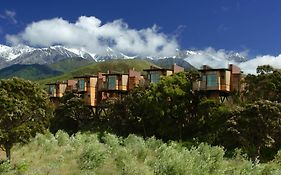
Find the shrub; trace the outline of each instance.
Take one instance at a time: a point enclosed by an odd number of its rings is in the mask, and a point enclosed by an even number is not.
[[[79,162],[80,168],[83,170],[90,170],[95,169],[101,165],[108,156],[108,152],[104,144],[93,142],[94,143],[89,143],[89,145],[85,147],[80,157]]]

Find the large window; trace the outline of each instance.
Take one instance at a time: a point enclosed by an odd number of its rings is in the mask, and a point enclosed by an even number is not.
[[[156,72],[150,72],[150,82],[153,83],[158,83],[160,80],[160,73],[155,71]]]
[[[207,75],[207,86],[210,87],[216,87],[218,84],[217,75],[215,74],[209,74],[211,75]]]
[[[81,91],[85,91],[85,80],[84,79],[80,79],[79,81],[78,79],[78,90]]]
[[[115,90],[116,88],[116,80],[117,80],[116,76],[108,76],[108,89],[111,90]]]
[[[49,95],[54,96],[56,96],[56,89],[55,85],[50,85],[49,88]]]

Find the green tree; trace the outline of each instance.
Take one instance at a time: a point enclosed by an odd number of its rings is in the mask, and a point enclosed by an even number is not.
[[[182,73],[175,74],[171,76],[163,77],[159,83],[155,84],[150,84],[150,86],[145,89],[140,87],[136,88],[127,95],[124,99],[115,101],[115,102],[110,108],[109,124],[119,132],[123,131],[123,135],[129,132],[143,135],[144,137],[155,135],[155,136],[166,140],[173,139],[177,139],[181,140],[185,129],[189,129],[189,126],[197,112],[197,105],[200,101],[198,96],[192,91],[192,82],[198,77],[198,73],[194,72]]]
[[[155,116],[154,117],[160,118],[160,124],[165,124],[159,127],[159,132],[166,132],[166,135],[170,133],[169,137],[173,137],[173,130],[167,131],[168,127],[166,125],[170,126],[170,130],[171,129],[177,129],[178,137],[179,141],[183,139],[183,130],[188,128],[188,127],[192,122],[197,112],[197,106],[200,100],[198,95],[192,90],[192,82],[199,77],[197,72],[181,72],[176,74],[162,78],[160,82],[151,86],[148,93],[148,100],[153,108]],[[174,128],[172,127],[174,124]]]
[[[281,74],[279,71],[275,70],[271,67],[267,66],[259,66],[256,71],[260,74],[254,75],[247,75],[244,79],[244,89],[242,92],[242,96],[244,100],[244,101],[249,102],[258,101],[256,100],[262,99],[281,102]]]
[[[263,66],[258,66],[256,71],[258,74],[262,74],[271,73],[275,70],[274,69],[272,66],[268,65],[261,65]]]
[[[281,104],[276,102],[272,102],[267,100],[260,100],[253,103],[249,104],[244,107],[239,109],[234,112],[232,117],[228,121],[229,125],[228,126],[228,131],[232,133],[232,138],[237,141],[243,149],[247,151],[250,156],[255,159],[260,156],[260,152],[262,147],[271,147],[275,144],[276,138],[276,134],[280,131],[281,127]]]
[[[78,132],[78,130],[82,130],[86,129],[86,127],[92,124],[92,118],[93,120],[92,114],[91,107],[85,105],[83,99],[72,93],[68,93],[62,97],[60,105],[56,108],[54,113],[54,117],[51,122],[51,131],[55,133],[59,130],[64,130],[71,134]]]
[[[106,124],[112,128],[114,132],[119,134],[125,136],[131,133],[142,135],[145,137],[155,135],[156,122],[154,120],[156,119],[153,117],[154,110],[153,112],[154,107],[149,103],[147,94],[148,90],[143,87],[136,87],[127,95],[122,99],[117,99],[109,106],[108,119],[108,124]]]
[[[221,126],[225,123],[223,121],[227,119],[222,114],[225,109],[225,107],[218,101],[220,100],[208,99],[202,99],[200,103],[198,105],[198,110],[196,120],[196,125],[197,131],[196,136],[200,138],[201,141],[207,142],[213,145],[218,138],[218,136],[220,131],[223,127]]]
[[[15,143],[23,143],[27,142],[30,138],[35,136],[39,132],[44,132],[49,125],[49,120],[52,115],[52,110],[47,93],[36,84],[29,81],[17,78],[11,78],[13,79],[0,80],[0,144],[5,151],[7,157],[10,161],[11,157],[11,149]]]

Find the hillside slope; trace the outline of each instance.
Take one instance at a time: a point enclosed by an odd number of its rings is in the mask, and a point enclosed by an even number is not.
[[[0,79],[10,78],[14,77],[18,77],[30,80],[37,80],[45,78],[47,78],[60,75],[64,73],[63,72],[53,69],[50,67],[46,65],[33,64],[31,65],[24,65],[17,64],[1,69],[0,70]]]
[[[45,65],[39,64],[17,64],[1,69],[0,70],[0,79],[5,78],[18,77],[30,80],[38,80],[52,77],[61,75],[65,73],[93,63],[93,61],[92,61],[77,57],[73,57],[75,58],[70,58],[58,61],[58,62],[51,64],[43,64]]]
[[[144,60],[134,59],[126,59],[128,60],[120,59],[114,59],[116,60],[112,60],[101,62],[92,63],[86,66],[81,67],[73,70],[73,71],[68,72],[61,75],[37,81],[41,84],[44,84],[57,81],[58,80],[64,80],[71,79],[75,76],[88,75],[93,75],[98,73],[99,72],[105,72],[109,71],[123,73],[127,73],[129,69],[133,69],[133,68],[137,71],[141,71],[148,68],[153,64],[149,62]]]

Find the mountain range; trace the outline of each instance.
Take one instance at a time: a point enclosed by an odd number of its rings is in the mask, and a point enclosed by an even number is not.
[[[248,60],[246,58],[238,53],[232,53],[223,58],[220,58],[197,51],[187,50],[178,50],[174,56],[164,57],[149,56],[145,57],[135,56],[129,56],[124,53],[108,48],[105,54],[102,55],[85,51],[85,49],[71,48],[60,46],[53,46],[45,48],[35,48],[24,45],[20,45],[12,47],[0,44],[0,78],[7,78],[13,76],[21,76],[24,78],[33,79],[39,79],[59,75],[94,62],[100,62],[117,59],[135,59],[144,60],[164,68],[169,68],[173,63],[183,67],[187,70],[194,69],[194,66],[190,64],[198,57],[203,57],[210,62],[222,61],[219,59],[226,59],[226,60],[240,63]],[[23,74],[27,76],[22,76]]]

